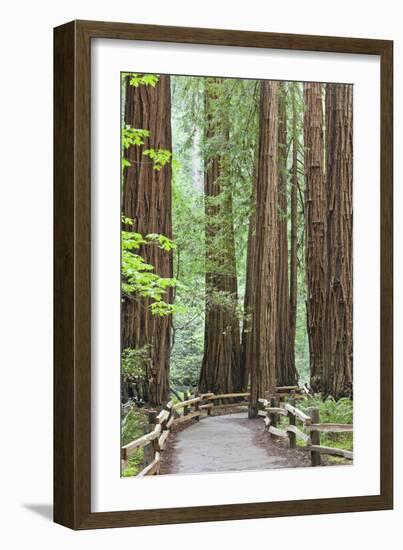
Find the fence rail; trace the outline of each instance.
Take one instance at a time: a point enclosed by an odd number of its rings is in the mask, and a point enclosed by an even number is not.
[[[308,414],[295,406],[296,404],[286,403],[282,406],[277,397],[276,395],[270,399],[258,399],[258,405],[260,409],[258,415],[263,416],[265,425],[271,435],[284,438],[288,437],[290,448],[297,448],[297,439],[302,440],[306,446],[298,446],[298,450],[305,450],[311,452],[311,460],[312,466],[317,466],[321,464],[320,454],[324,454],[342,457],[349,460],[353,460],[353,452],[348,450],[324,446],[320,445],[320,433],[324,432],[329,433],[334,433],[353,432],[353,425],[349,424],[324,423],[320,423],[319,410],[316,406],[308,409]],[[278,427],[279,417],[282,416],[287,417],[289,421],[289,425],[283,429]],[[295,424],[298,420],[302,425],[302,429]],[[307,434],[304,430],[310,433]]]
[[[247,406],[248,402],[243,399],[249,398],[249,392],[244,392],[240,393],[216,394],[209,392],[208,393],[192,396],[185,394],[184,400],[176,403],[170,401],[158,414],[154,411],[149,411],[149,432],[122,447],[121,452],[121,459],[124,467],[127,463],[128,459],[141,448],[150,449],[145,459],[147,463],[144,468],[137,476],[140,477],[158,474],[160,470],[162,452],[165,450],[167,442],[173,426],[185,425],[193,420],[199,420],[204,416],[209,416],[214,409],[219,409],[231,407]]]
[[[352,461],[353,457],[352,451],[324,446],[320,445],[320,432],[331,432],[340,433],[353,431],[353,426],[349,424],[328,424],[320,423],[318,408],[310,408],[308,414],[295,406],[295,402],[284,402],[285,397],[294,399],[306,397],[307,389],[296,386],[277,387],[274,395],[258,400],[258,416],[263,417],[265,425],[271,435],[289,439],[290,448],[297,448],[297,439],[304,442],[305,446],[298,446],[298,450],[305,450],[310,452],[312,465],[316,466],[321,464],[320,454],[336,455]],[[145,449],[145,462],[144,469],[136,476],[141,477],[159,474],[161,463],[161,456],[166,447],[167,441],[173,427],[179,425],[185,426],[193,420],[199,421],[203,417],[211,415],[213,410],[231,407],[245,407],[249,402],[244,400],[250,396],[248,392],[220,394],[210,392],[192,396],[185,394],[183,401],[175,403],[169,401],[161,411],[149,411],[149,422],[148,433],[132,441],[121,448],[122,465],[126,465],[129,458],[141,448]],[[278,426],[280,417],[286,417],[290,423],[283,429]],[[297,426],[297,421],[303,426]]]

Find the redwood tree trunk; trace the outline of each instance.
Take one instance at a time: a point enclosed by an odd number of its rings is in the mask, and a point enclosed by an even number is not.
[[[298,177],[298,125],[297,118],[296,89],[297,83],[292,83],[290,88],[291,92],[292,116],[292,170],[290,211],[291,231],[290,269],[290,301],[289,320],[290,342],[290,352],[295,364],[295,348],[296,330],[297,308],[297,296],[298,274],[297,270],[298,258],[298,231],[297,218],[298,214],[297,209]]]
[[[154,170],[149,158],[143,155],[143,150],[151,148],[172,150],[170,80],[169,76],[160,76],[156,87],[141,85],[137,88],[129,84],[129,77],[126,82],[125,123],[136,129],[145,129],[151,131],[143,146],[133,146],[124,154],[132,166],[125,168],[122,195],[122,214],[134,220],[134,227],[125,226],[125,230],[132,230],[140,233],[144,236],[151,233],[162,234],[172,239],[171,196],[171,166],[168,162],[160,171]],[[162,405],[169,399],[170,340],[172,319],[170,315],[163,317],[153,316],[149,308],[150,302],[144,298],[122,296],[122,348],[149,348],[149,361],[142,390],[144,399],[152,405]],[[172,254],[162,250],[155,243],[141,247],[140,254],[146,262],[154,266],[154,272],[162,277],[173,277]],[[172,293],[170,288],[164,299],[169,304],[172,300]]]
[[[238,390],[242,385],[240,373],[240,329],[236,308],[238,296],[232,208],[232,197],[231,186],[226,169],[226,165],[218,154],[206,157],[204,180],[206,224],[206,300],[204,350],[199,385],[201,392],[213,391],[219,393],[228,393]],[[216,94],[222,84],[222,79],[208,79],[205,102],[207,123],[205,133],[206,141],[219,135],[228,141],[228,130],[225,126],[225,118],[217,114],[217,99]]]
[[[284,83],[279,83],[278,147],[278,223],[278,249],[279,247],[277,278],[277,316],[276,339],[276,368],[277,384],[280,386],[295,385],[298,380],[293,352],[291,345],[289,280],[288,241],[287,198],[287,139],[286,116],[286,92]]]
[[[307,296],[307,324],[309,344],[310,360],[311,387],[316,391],[321,391],[321,380],[323,365],[323,327],[326,283],[325,250],[326,212],[324,169],[324,147],[322,93],[322,83],[304,83],[305,112],[304,125],[305,157],[305,227],[306,235],[305,239]]]
[[[277,172],[278,138],[278,82],[270,81],[261,81],[261,89],[259,134],[259,152],[256,197],[256,225],[255,248],[253,271],[254,291],[252,313],[252,350],[248,357],[251,383],[250,394],[249,416],[256,416],[258,399],[265,396],[266,392],[273,392],[276,384],[276,334],[277,312],[278,217],[277,212],[278,180]]]
[[[241,368],[243,384],[243,388],[246,389],[249,383],[252,347],[252,327],[255,283],[253,269],[254,263],[256,224],[256,174],[254,174],[251,193],[251,211],[249,219],[246,265],[246,275],[244,301],[244,315],[242,331],[241,350]]]
[[[322,387],[325,394],[338,398],[342,396],[352,396],[353,383],[352,356],[353,351],[352,334],[352,298],[353,294],[352,277],[352,235],[353,223],[352,200],[353,121],[352,104],[353,85],[335,84],[327,84],[326,98],[327,150],[327,273],[328,286],[326,297],[324,332],[324,357]]]

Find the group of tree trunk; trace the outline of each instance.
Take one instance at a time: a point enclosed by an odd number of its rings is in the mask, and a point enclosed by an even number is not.
[[[304,115],[301,123],[297,106],[297,84],[272,81],[260,81],[258,146],[255,153],[246,260],[247,264],[243,314],[239,314],[231,174],[225,151],[231,140],[230,120],[219,116],[217,105],[222,79],[206,79],[204,137],[207,142],[219,137],[223,152],[205,153],[204,170],[205,218],[205,321],[204,354],[200,373],[199,390],[223,393],[250,389],[250,416],[257,415],[257,399],[273,392],[278,385],[297,385],[298,377],[295,361],[295,345],[297,316],[298,272],[303,271],[312,389],[336,397],[352,394],[352,85],[305,83],[303,87]],[[172,237],[171,202],[172,167],[167,163],[159,172],[141,156],[145,147],[171,149],[170,77],[160,76],[157,86],[126,86],[125,123],[134,128],[148,128],[150,136],[141,147],[131,147],[127,153],[131,166],[125,169],[122,193],[122,213],[135,220],[134,230],[142,234],[157,233]],[[123,296],[122,301],[122,349],[149,346],[150,351],[143,391],[144,399],[156,405],[164,404],[169,395],[170,344],[172,328],[171,316],[152,316],[146,300]],[[156,247],[143,247],[142,255],[161,277],[172,277],[172,255]],[[302,244],[298,242],[298,206],[302,191],[304,224]],[[305,265],[298,267],[298,249],[305,252]],[[172,300],[172,293],[168,289],[166,302]]]

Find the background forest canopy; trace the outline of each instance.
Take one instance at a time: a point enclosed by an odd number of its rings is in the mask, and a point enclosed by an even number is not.
[[[249,390],[251,394],[251,414],[259,397],[279,386],[306,384],[324,396],[352,397],[352,85],[266,81],[212,77],[175,76],[122,73],[121,87],[122,173],[122,402],[130,398],[156,406],[165,404],[171,392],[194,390],[224,393]]]

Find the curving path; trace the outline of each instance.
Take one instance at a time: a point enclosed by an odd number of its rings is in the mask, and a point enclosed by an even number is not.
[[[270,437],[261,419],[248,419],[246,413],[236,413],[204,418],[181,431],[175,433],[173,437],[169,438],[169,444],[163,456],[160,474],[182,474],[231,471],[260,470],[264,469],[301,467],[310,465],[310,459],[301,452],[288,449],[287,443]]]

